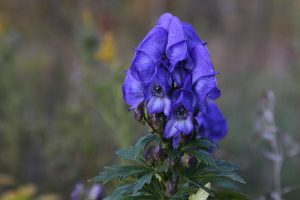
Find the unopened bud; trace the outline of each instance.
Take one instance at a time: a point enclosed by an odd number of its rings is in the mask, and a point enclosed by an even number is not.
[[[144,156],[147,163],[147,164],[152,165],[154,163],[153,148],[154,147],[149,147],[146,151]]]
[[[176,163],[174,159],[170,158],[167,158],[165,161],[166,166],[169,168],[173,168],[174,167]]]
[[[134,116],[137,121],[141,121],[144,117],[144,115],[143,106],[144,106],[142,102],[141,104],[140,104],[135,108],[134,112]]]
[[[154,150],[153,154],[154,152],[154,159],[158,161],[160,161],[164,159],[165,158],[165,154],[164,149],[163,149],[158,145],[156,146],[155,146]]]
[[[152,126],[156,129],[160,129],[161,125],[161,120],[158,114],[154,114],[152,115],[151,116],[151,120]]]
[[[176,193],[175,184],[170,181],[167,181],[166,186],[166,193],[168,197],[170,197],[174,194]]]

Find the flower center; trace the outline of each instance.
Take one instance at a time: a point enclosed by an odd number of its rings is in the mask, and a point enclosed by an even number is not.
[[[164,96],[162,87],[158,85],[154,85],[151,92],[153,96],[159,97],[163,97]]]
[[[189,115],[188,111],[185,107],[181,105],[181,106],[178,107],[175,111],[176,115],[176,119],[187,119]]]

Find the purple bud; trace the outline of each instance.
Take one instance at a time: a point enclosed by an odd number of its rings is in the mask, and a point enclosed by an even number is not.
[[[155,145],[154,152],[154,159],[158,161],[160,161],[164,159],[165,158],[165,154],[164,149],[162,149],[158,144],[156,147]]]
[[[151,117],[152,126],[156,129],[160,129],[161,127],[161,120],[158,114],[152,114]]]
[[[78,200],[82,199],[82,198],[84,195],[85,189],[83,183],[80,182],[76,184],[72,192],[71,193],[71,200]]]
[[[152,165],[154,162],[153,147],[149,147],[146,151],[144,156],[147,163],[147,164]]]
[[[144,106],[142,102],[141,104],[140,104],[135,108],[134,112],[134,116],[137,121],[141,121],[144,117],[144,113],[143,106]]]
[[[175,195],[176,191],[175,184],[173,182],[169,181],[167,181],[166,186],[166,193],[168,197],[171,197],[174,193]]]
[[[94,184],[90,190],[89,190],[87,198],[89,200],[102,200],[104,197],[103,187],[99,184]]]

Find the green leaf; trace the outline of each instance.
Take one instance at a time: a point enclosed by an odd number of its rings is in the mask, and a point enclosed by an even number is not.
[[[218,145],[214,143],[209,140],[205,139],[201,138],[203,139],[194,139],[194,140],[189,142],[181,148],[182,151],[186,151],[190,149],[195,149],[195,147],[204,149],[209,150],[212,148],[217,148],[218,146]]]
[[[212,155],[208,152],[204,150],[194,149],[189,149],[185,152],[187,153],[191,156],[194,156],[200,163],[201,161],[204,162],[206,165],[211,166],[216,166],[216,164],[215,160]]]
[[[237,174],[233,172],[225,172],[221,173],[216,173],[216,176],[219,177],[223,177],[228,178],[234,181],[240,182],[241,183],[246,184],[246,182],[242,179],[244,178],[242,178]]]
[[[124,198],[129,196],[130,193],[132,193],[132,190],[134,186],[134,184],[125,184],[120,186],[113,192],[111,196],[104,199],[105,200],[119,200],[124,199]]]
[[[99,175],[89,181],[95,182],[99,182],[106,183],[114,179],[117,179],[122,180],[130,176],[137,175],[139,175],[150,172],[149,171],[149,169],[145,167],[141,166],[113,166],[109,167],[106,167],[104,171],[99,174]]]
[[[134,196],[137,192],[143,188],[145,184],[149,184],[150,183],[152,178],[154,174],[152,173],[148,173],[150,174],[145,174],[145,175],[138,179],[134,187],[133,188],[133,194]]]
[[[145,149],[148,144],[153,141],[157,141],[155,142],[158,143],[160,142],[160,138],[158,135],[154,134],[150,134],[141,138],[134,146],[129,148],[130,149],[123,149],[116,151],[116,154],[120,157],[126,160],[129,160],[138,161],[138,159],[140,155]]]

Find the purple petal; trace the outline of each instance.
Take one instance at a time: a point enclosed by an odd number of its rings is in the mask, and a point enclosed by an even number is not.
[[[193,60],[195,64],[195,67],[193,71],[193,84],[198,79],[201,77],[209,75],[214,74],[216,73],[214,69],[212,61],[211,61],[209,53],[206,46],[202,45],[196,45],[193,49],[191,53],[191,57]]]
[[[152,97],[149,101],[147,105],[147,108],[150,114],[159,113],[163,112],[164,110],[164,103],[163,99],[162,99],[159,97]]]
[[[155,74],[155,78],[156,80],[163,89],[165,94],[167,94],[169,91],[171,87],[172,82],[170,74],[165,68],[159,67],[158,67],[156,72]]]
[[[193,126],[192,117],[188,117],[187,119],[183,120],[178,120],[176,124],[175,123],[176,128],[182,132],[187,135],[191,133],[193,129]]]
[[[196,106],[196,100],[192,92],[187,91],[183,89],[180,89],[175,91],[172,96],[172,104],[175,105],[183,105],[187,110],[192,111],[193,111],[195,106]]]
[[[215,98],[215,99],[219,97],[220,93],[212,93],[212,95],[210,95],[211,93],[216,91],[216,87],[217,87],[215,75],[210,75],[212,76],[206,76],[199,78],[197,82],[194,85],[194,91],[196,95],[198,105],[202,104],[206,99],[207,96],[209,95]]]
[[[182,68],[178,68],[180,67],[176,68],[175,68],[172,73],[172,78],[176,84],[180,87],[183,85],[184,78],[186,74],[186,71]]]
[[[164,136],[167,140],[168,139],[174,136],[174,135],[179,133],[179,130],[174,126],[176,122],[176,119],[171,119],[167,122],[164,132]]]
[[[152,80],[153,77],[157,66],[160,64],[160,60],[165,51],[166,46],[167,42],[167,31],[164,29],[160,27],[155,27],[150,31],[138,47],[137,47],[135,55],[132,62],[131,69],[135,78],[139,78],[142,82],[147,83]]]
[[[184,22],[182,24],[184,33],[188,41],[188,45],[191,50],[196,44],[203,44],[205,43],[201,40],[196,31],[191,24]]]
[[[127,72],[126,70],[126,75],[124,83],[122,88],[123,92],[123,97],[127,104],[131,105],[134,109],[135,108],[144,100],[144,94],[143,87],[142,83],[134,78],[133,77],[130,70],[128,70]]]
[[[218,142],[219,141],[225,137],[228,131],[228,127],[227,122],[218,106],[214,103],[213,102],[209,102],[207,106],[207,113],[202,116],[203,121],[202,126],[202,128],[200,134],[201,136],[206,138],[209,139],[214,142]],[[196,120],[199,117],[197,116]]]
[[[167,43],[168,33],[164,28],[156,26],[156,27],[153,28],[146,36],[136,49],[137,51],[141,51],[148,55],[153,61],[159,61],[165,51]]]
[[[164,100],[164,114],[167,116],[169,116],[171,108],[171,100],[167,97],[165,97]]]
[[[139,79],[145,83],[149,83],[153,78],[155,74],[157,64],[152,61],[149,57],[148,55],[143,52],[139,52],[139,51],[135,53],[135,56],[132,62],[131,68],[133,76],[137,79]]]
[[[163,27],[163,28],[167,30],[169,29],[170,21],[173,16],[173,15],[169,13],[166,13],[162,15],[161,16],[158,21],[157,26]]]
[[[179,147],[179,143],[181,139],[181,138],[180,134],[176,134],[175,136],[174,134],[173,141],[172,145],[174,149],[177,149]]]
[[[178,63],[179,62],[184,60],[187,56],[187,45],[186,40],[181,22],[178,17],[172,17],[170,21],[169,33],[168,37],[168,41],[166,49],[166,54],[169,59],[171,64],[171,68],[170,71],[172,72]]]

